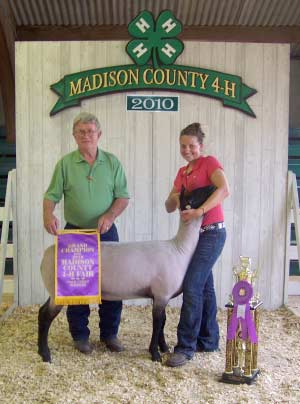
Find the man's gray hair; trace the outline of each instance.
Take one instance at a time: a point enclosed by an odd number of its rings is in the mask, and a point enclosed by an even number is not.
[[[98,131],[102,130],[101,129],[101,127],[97,117],[94,115],[90,113],[86,112],[81,112],[74,118],[73,123],[73,132],[75,127],[79,122],[84,123],[93,123],[95,124]]]

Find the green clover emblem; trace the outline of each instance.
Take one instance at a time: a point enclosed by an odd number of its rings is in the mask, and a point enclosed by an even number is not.
[[[141,12],[128,26],[128,31],[133,37],[138,38],[132,40],[127,44],[126,49],[127,53],[137,65],[145,65],[151,58],[152,60],[154,68],[158,68],[160,64],[169,65],[173,63],[182,52],[184,48],[183,44],[179,39],[175,38],[182,30],[182,24],[173,15],[171,11],[166,10],[160,13],[155,23],[153,16],[150,12],[146,11]]]

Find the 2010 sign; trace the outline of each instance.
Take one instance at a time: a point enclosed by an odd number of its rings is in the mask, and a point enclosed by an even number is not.
[[[178,111],[179,97],[177,96],[173,97],[169,97],[149,95],[145,96],[133,95],[127,95],[127,111],[138,111],[161,112],[174,112]]]

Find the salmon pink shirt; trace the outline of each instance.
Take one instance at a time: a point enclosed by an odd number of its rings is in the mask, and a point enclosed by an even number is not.
[[[219,162],[215,157],[211,156],[201,156],[196,162],[193,167],[191,172],[187,173],[188,165],[180,168],[178,172],[174,182],[174,186],[177,192],[181,192],[182,184],[188,192],[190,192],[199,187],[204,187],[209,185],[213,185],[210,179],[213,172],[217,169],[224,169]],[[207,225],[224,221],[224,215],[223,210],[221,204],[218,205],[205,213],[202,224],[202,227]]]

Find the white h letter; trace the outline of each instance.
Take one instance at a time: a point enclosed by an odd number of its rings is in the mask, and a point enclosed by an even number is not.
[[[145,52],[147,52],[148,49],[144,47],[144,45],[145,44],[141,43],[133,49],[133,53],[136,53],[138,58],[142,56]]]
[[[163,50],[161,51],[165,53],[165,55],[166,55],[170,58],[172,57],[172,53],[173,55],[176,51],[172,46],[167,43],[161,50]]]
[[[142,17],[137,23],[136,21],[136,25],[142,33],[143,33],[150,28],[150,26]]]
[[[169,18],[162,26],[165,30],[167,33],[171,31],[172,29],[176,27],[176,22],[171,23],[173,22],[172,18]]]

